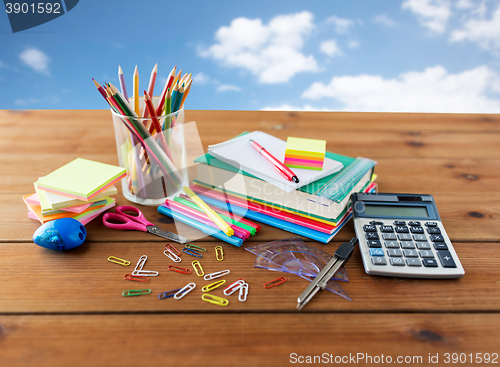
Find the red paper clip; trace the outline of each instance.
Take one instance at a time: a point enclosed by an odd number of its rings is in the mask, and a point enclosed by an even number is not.
[[[176,247],[175,248],[172,244],[168,243],[165,245],[165,249],[170,251],[171,252],[176,253],[179,257],[181,254],[181,253]]]
[[[266,283],[262,286],[267,289],[272,288],[272,287],[277,286],[286,282],[288,278],[282,277],[276,279]]]
[[[187,274],[191,274],[191,269],[189,269],[173,265],[170,265],[166,267],[168,268],[166,269],[180,273]]]
[[[228,296],[232,294],[241,288],[245,283],[244,279],[242,278],[239,279],[225,287],[223,291],[224,295]]]
[[[124,277],[125,280],[128,280],[142,282],[148,282],[149,280],[149,278],[148,277],[132,275],[133,274],[126,274]]]

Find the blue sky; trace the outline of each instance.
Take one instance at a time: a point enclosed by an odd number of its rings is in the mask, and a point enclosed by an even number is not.
[[[135,64],[139,69],[141,90],[146,89],[153,66],[158,63],[156,94],[160,93],[166,77],[174,65],[194,75],[192,90],[186,102],[187,109],[381,111],[500,113],[500,0],[444,0],[258,1],[244,1],[82,0],[72,11],[50,22],[13,35],[5,11],[0,16],[0,109],[99,109],[108,107],[91,82],[92,77],[101,83],[110,82],[118,86],[117,68],[121,64],[130,91]]]

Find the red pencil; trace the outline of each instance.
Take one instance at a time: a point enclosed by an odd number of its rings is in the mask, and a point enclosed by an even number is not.
[[[158,116],[162,116],[165,102],[167,91],[170,87],[171,86],[175,76],[176,66],[174,66],[174,67],[168,76],[163,90],[161,94],[160,99],[158,106],[156,110],[156,115]]]
[[[156,114],[151,98],[148,93],[145,90],[144,92],[145,110],[149,110],[148,111],[151,116],[152,124],[157,133],[161,132],[162,131],[158,120]]]

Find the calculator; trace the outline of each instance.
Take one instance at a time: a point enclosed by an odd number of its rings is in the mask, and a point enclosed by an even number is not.
[[[351,196],[355,230],[358,239],[363,262],[366,273],[374,275],[419,278],[461,278],[464,274],[464,270],[440,219],[434,199],[431,195],[400,194],[384,193],[356,193]]]

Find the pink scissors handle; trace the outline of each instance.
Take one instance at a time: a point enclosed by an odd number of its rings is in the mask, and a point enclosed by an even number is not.
[[[116,213],[105,213],[102,219],[104,225],[109,228],[120,230],[136,230],[146,232],[147,230],[147,226],[143,224],[134,221],[130,219],[126,216],[122,214]]]
[[[145,225],[146,226],[153,226],[154,224],[148,221],[140,210],[135,207],[123,205],[124,206],[120,206],[116,207],[115,212],[119,214],[123,215],[128,218],[135,222],[137,222]],[[125,213],[127,212],[131,212],[135,214],[134,215]]]

